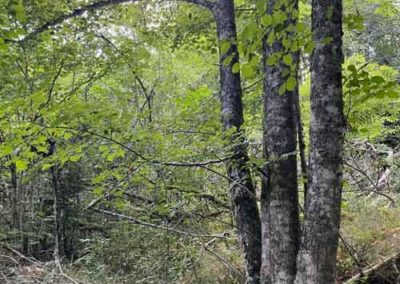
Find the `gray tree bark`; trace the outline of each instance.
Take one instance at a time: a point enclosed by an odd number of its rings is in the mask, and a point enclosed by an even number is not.
[[[234,218],[238,228],[238,238],[243,251],[245,264],[246,276],[246,283],[256,284],[260,282],[261,250],[261,226],[255,189],[252,180],[250,172],[247,166],[248,157],[245,143],[241,128],[244,121],[240,72],[233,73],[232,66],[239,61],[239,55],[237,47],[237,39],[234,0],[220,0],[216,1],[202,0],[184,0],[187,2],[193,3],[204,7],[208,9],[213,13],[217,26],[217,34],[219,45],[229,41],[230,45],[226,52],[222,53],[220,47],[219,69],[220,67],[220,95],[222,119],[223,128],[224,132],[234,129],[234,134],[227,138],[228,145],[230,145],[233,157],[227,164],[227,173],[230,180],[230,196]]]
[[[297,78],[298,58],[298,52],[287,51],[282,43],[283,38],[293,38],[293,34],[284,32],[280,34],[272,26],[265,37],[263,50],[264,74],[264,154],[267,164],[264,170],[266,174],[263,183],[261,200],[262,242],[262,256],[261,283],[293,283],[296,273],[296,258],[298,250],[299,236],[299,223],[298,200],[296,142],[297,116],[296,103],[298,92],[297,86],[293,91],[286,90],[283,94],[279,94],[279,88],[284,85],[289,75]],[[267,3],[267,12],[270,16],[278,8],[287,13],[289,18],[284,24],[284,29],[295,22],[297,17],[290,12],[297,9],[297,0],[271,1]],[[284,63],[282,58],[272,66],[265,63],[268,58],[279,51],[292,56],[293,61],[289,66]],[[277,35],[274,43],[269,44],[267,39],[271,32]]]
[[[212,7],[212,9],[217,25],[217,31],[219,44],[226,42],[230,42],[229,50],[225,53],[220,55],[220,93],[222,120],[224,131],[235,129],[234,134],[228,138],[228,142],[231,147],[234,156],[227,165],[227,173],[230,179],[230,194],[235,222],[238,227],[238,238],[243,250],[247,279],[247,283],[259,283],[259,276],[261,261],[261,228],[256,196],[250,172],[247,166],[248,157],[244,139],[241,129],[243,122],[243,111],[241,81],[239,72],[235,73],[232,72],[232,66],[239,61],[239,56],[237,46],[237,42],[235,18],[235,12],[233,0],[221,0]],[[233,57],[227,62],[223,62],[228,58]]]
[[[298,270],[295,283],[308,284],[318,283],[323,284],[335,283],[335,277],[336,255],[339,235],[342,170],[342,149],[345,126],[343,112],[341,63],[342,65],[342,0],[313,0],[312,15],[312,21],[313,39],[315,46],[311,61],[311,107],[310,140],[309,186],[306,200],[305,219],[301,244],[298,259]]]

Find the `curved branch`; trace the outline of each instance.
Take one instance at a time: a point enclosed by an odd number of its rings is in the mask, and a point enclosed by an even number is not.
[[[75,9],[68,13],[59,16],[49,21],[37,28],[20,40],[5,39],[4,38],[5,42],[18,43],[22,43],[30,40],[34,38],[39,34],[46,31],[52,27],[57,26],[55,25],[61,24],[65,21],[72,18],[80,16],[86,12],[88,12],[103,8],[108,6],[126,3],[130,2],[134,3],[140,0],[101,0]],[[207,0],[179,0],[186,2],[195,4],[206,8],[212,11],[217,3]]]
[[[216,3],[212,2],[208,0],[180,0],[182,1],[195,4],[201,6],[202,6],[210,10],[213,10],[215,6]]]
[[[75,9],[70,12],[66,14],[61,15],[56,18],[49,21],[37,28],[22,39],[20,42],[25,42],[32,39],[41,33],[57,25],[62,23],[67,20],[81,15],[86,12],[93,11],[104,7],[130,2],[134,3],[139,0],[101,0],[79,8]]]

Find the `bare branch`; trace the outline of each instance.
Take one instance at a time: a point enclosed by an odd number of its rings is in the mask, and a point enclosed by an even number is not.
[[[50,89],[49,89],[48,93],[47,100],[44,104],[43,106],[48,106],[51,100],[54,88],[57,80],[61,74],[62,70],[64,67],[64,59],[62,60],[57,72],[56,73],[51,83]]]
[[[213,250],[209,248],[209,245],[207,245],[211,242],[208,243],[203,245],[204,249],[208,252],[212,254],[214,256],[227,267],[231,270],[238,275],[239,275],[243,277],[244,276],[243,273],[238,270],[235,266],[222,256],[218,254]]]
[[[219,164],[227,161],[232,159],[232,157],[228,157],[224,158],[215,160],[210,160],[199,162],[161,162],[155,161],[155,163],[158,163],[166,166],[185,167],[201,167],[212,164]]]
[[[160,225],[155,224],[142,221],[139,220],[133,217],[101,209],[98,209],[92,208],[93,211],[101,213],[120,219],[124,219],[130,222],[131,223],[146,227],[150,227],[152,228],[164,230],[182,235],[191,237],[204,238],[211,238],[226,239],[228,238],[224,235],[226,234],[217,235],[197,234],[180,230],[167,227]]]
[[[41,265],[43,264],[39,261],[31,257],[28,257],[24,255],[7,244],[3,242],[0,242],[0,246],[1,246],[7,250],[11,252],[20,258],[34,265]]]
[[[372,274],[377,272],[380,268],[386,265],[391,262],[396,260],[400,258],[400,253],[397,253],[379,262],[373,266],[368,268],[352,277],[352,278],[344,282],[344,284],[348,284],[355,283],[365,276],[368,276]]]
[[[352,165],[352,164],[345,162],[344,161],[344,165],[360,173],[361,174],[370,182],[371,186],[370,188],[363,189],[362,191],[372,192],[382,196],[388,199],[392,204],[396,204],[395,200],[388,195],[380,191],[376,184],[369,176],[366,172],[358,167]]]

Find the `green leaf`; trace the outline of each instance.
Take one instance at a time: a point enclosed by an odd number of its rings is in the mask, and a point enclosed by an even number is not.
[[[223,60],[223,63],[225,66],[229,65],[232,61],[233,60],[234,54],[232,54],[228,56]]]
[[[305,50],[305,52],[310,54],[314,50],[315,46],[313,42],[311,41],[307,43],[304,50]]]
[[[268,44],[271,45],[275,42],[276,37],[274,32],[272,31],[271,31],[268,36],[267,41]]]
[[[377,75],[377,76],[370,77],[372,78],[370,79],[373,83],[380,84],[385,82],[385,79],[382,77]]]
[[[248,64],[243,65],[242,69],[242,73],[243,77],[248,78],[252,78],[250,77],[254,76],[254,69],[252,65],[248,63]]]
[[[221,44],[220,49],[221,55],[223,55],[227,53],[230,48],[231,44],[229,41],[223,41]]]
[[[273,22],[273,24],[277,25],[282,23],[286,20],[288,15],[284,11],[278,10],[279,11],[275,11],[272,16]]]
[[[261,17],[261,24],[265,27],[267,27],[271,25],[272,23],[272,19],[271,15],[265,15]]]
[[[293,62],[293,56],[291,54],[287,54],[283,56],[283,61],[286,65],[290,66]]]
[[[13,150],[14,149],[10,146],[8,145],[0,145],[0,157],[2,157],[12,154]]]
[[[54,164],[47,163],[45,164],[43,164],[41,168],[43,171],[44,171],[52,167],[53,165]]]
[[[70,156],[69,159],[71,162],[76,162],[80,160],[81,159],[81,155],[79,154],[75,154],[77,155]]]
[[[297,86],[297,81],[295,77],[289,77],[289,78],[286,82],[286,88],[288,91],[292,91],[295,90],[296,84]]]
[[[279,95],[281,95],[285,94],[286,90],[285,82],[284,84],[283,82],[279,88],[278,93],[279,91]]]
[[[352,64],[348,66],[347,69],[349,71],[353,73],[357,72],[357,70],[355,66],[355,65]]]
[[[258,12],[265,12],[266,6],[266,1],[264,0],[258,0],[256,3],[256,8]]]
[[[101,187],[97,187],[92,190],[94,191],[92,191],[95,196],[99,196],[103,195],[104,191],[105,190]]]
[[[240,65],[237,61],[234,65],[233,63],[232,70],[233,73],[238,73],[240,70]]]
[[[47,99],[43,93],[39,91],[40,92],[37,92],[31,95],[30,98],[32,101],[34,103],[38,105],[45,102]]]
[[[269,56],[266,61],[266,64],[270,66],[273,66],[277,64],[277,57],[275,56]]]
[[[243,39],[246,40],[251,41],[255,39],[258,31],[258,26],[254,23],[249,23],[244,29],[242,33]]]
[[[306,29],[306,27],[304,23],[297,23],[296,28],[297,32],[304,32]]]
[[[348,84],[349,87],[360,87],[360,83],[358,79],[357,78],[353,78],[355,79],[350,80]]]
[[[332,43],[333,41],[333,37],[325,37],[322,42],[322,43],[326,45]]]
[[[282,40],[282,44],[285,48],[287,51],[291,45],[291,41],[287,38],[283,38]]]
[[[22,171],[27,169],[28,167],[28,163],[26,161],[22,160],[16,160],[15,163],[17,171]]]

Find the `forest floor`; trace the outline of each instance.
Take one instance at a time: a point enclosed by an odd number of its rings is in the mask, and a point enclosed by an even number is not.
[[[366,198],[348,198],[344,197],[345,201],[342,207],[342,215],[341,238],[338,254],[338,283],[347,283],[353,277],[363,283],[377,283],[381,284],[392,283],[399,283],[400,277],[400,228],[399,224],[400,216],[400,209],[398,205],[388,204],[386,200],[374,197],[373,201]],[[9,284],[22,284],[41,283],[45,284],[56,283],[64,284],[71,283],[75,284],[80,283],[85,284],[100,283],[135,283],[134,276],[124,278],[124,280],[112,276],[93,282],[85,266],[77,263],[69,264],[64,264],[62,268],[53,261],[43,262],[23,255],[4,244],[0,248],[0,283]],[[202,265],[210,270],[202,273],[214,274],[222,272],[213,271],[208,264]],[[233,264],[239,269],[241,265],[239,260]],[[231,283],[229,282],[216,280],[212,283]],[[178,283],[195,283],[182,280]],[[367,281],[365,274],[370,277]],[[396,200],[397,204],[400,204],[400,200]],[[112,282],[106,279],[113,279]]]

